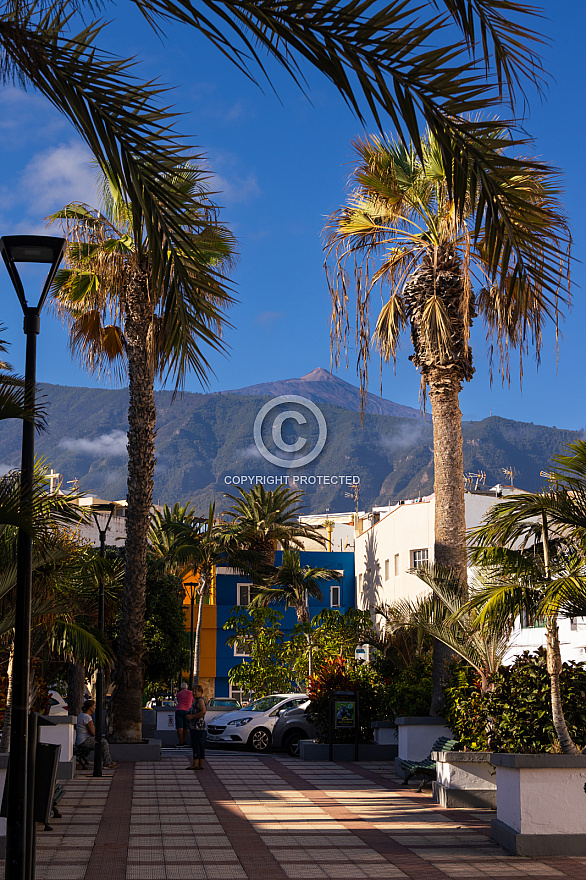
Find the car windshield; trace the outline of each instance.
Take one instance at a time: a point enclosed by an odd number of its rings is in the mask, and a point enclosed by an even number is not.
[[[248,704],[245,708],[246,711],[261,712],[265,712],[269,711],[276,706],[276,705],[284,700],[284,695],[277,695],[275,696],[268,696],[255,701]]]

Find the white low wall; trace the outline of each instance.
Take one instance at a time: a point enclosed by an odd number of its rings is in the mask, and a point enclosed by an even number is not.
[[[519,855],[539,857],[546,855],[586,855],[586,756],[497,754],[492,756],[491,763],[496,766],[497,792],[497,816],[493,823],[493,837],[504,846]]]
[[[75,716],[47,716],[52,724],[39,726],[39,741],[41,742],[61,745],[60,763],[71,761],[73,757],[73,749],[75,741],[75,726],[76,720]]]
[[[496,785],[496,770],[490,763],[492,752],[452,752],[433,752],[432,757],[436,762],[436,780],[433,784],[433,800],[442,806],[450,808],[495,808],[497,792]]]
[[[398,729],[398,755],[399,759],[418,761],[427,758],[435,741],[440,737],[444,736],[453,739],[453,732],[447,727],[444,719],[439,717],[413,717],[405,716],[394,719]]]

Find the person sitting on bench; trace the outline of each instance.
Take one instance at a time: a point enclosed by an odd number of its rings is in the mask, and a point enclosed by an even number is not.
[[[95,728],[91,716],[95,712],[96,704],[94,700],[87,700],[82,706],[82,712],[77,716],[76,731],[76,748],[78,755],[85,753],[86,755],[95,748],[96,743],[95,738]],[[114,769],[118,767],[118,763],[112,761],[109,749],[109,744],[105,737],[102,737],[102,762],[105,767],[109,769]]]

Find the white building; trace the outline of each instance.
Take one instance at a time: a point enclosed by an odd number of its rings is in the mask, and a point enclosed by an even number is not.
[[[327,513],[299,517],[300,522],[315,527],[323,536],[326,544],[322,545],[315,541],[303,538],[303,550],[308,551],[354,552],[355,519],[366,516],[363,511],[356,514],[352,512],[331,514]]]
[[[425,585],[409,571],[421,564],[434,561],[435,497],[431,495],[422,498],[400,502],[393,506],[373,509],[371,513],[358,517],[355,538],[356,603],[359,608],[372,611],[377,605],[390,604],[401,599],[414,599],[427,591]],[[479,525],[488,510],[501,499],[522,491],[512,487],[498,486],[491,490],[465,491],[466,527],[471,529]],[[559,626],[563,660],[586,661],[586,618],[572,619],[560,619]],[[525,649],[534,650],[545,643],[545,627],[519,627],[514,631],[511,648],[505,659],[510,660]]]

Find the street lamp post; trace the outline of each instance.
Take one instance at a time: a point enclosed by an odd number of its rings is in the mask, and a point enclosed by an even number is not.
[[[96,705],[95,728],[94,767],[93,777],[102,777],[103,773],[102,766],[102,760],[103,748],[102,744],[103,726],[104,680],[103,665],[99,665],[96,683]],[[116,506],[115,502],[110,504],[96,505],[92,506],[92,513],[99,533],[100,543],[100,556],[103,560],[105,556],[106,535]],[[100,570],[99,579],[98,604],[98,630],[103,635],[105,630],[104,611],[104,585],[103,572]],[[98,519],[100,513],[108,516],[105,526],[102,528]]]
[[[17,546],[17,566],[12,694],[12,724],[10,757],[7,781],[7,818],[5,880],[31,880],[34,875],[34,860],[26,857],[31,851],[34,829],[32,805],[27,804],[34,789],[34,765],[32,761],[29,775],[28,740],[31,605],[32,585],[32,498],[34,474],[34,414],[36,371],[36,338],[40,329],[40,314],[66,247],[66,239],[46,236],[5,236],[0,239],[0,250],[23,311],[26,342],[24,400],[29,416],[23,423],[20,489],[20,513],[27,526],[19,528]],[[33,263],[48,264],[49,268],[37,306],[29,306],[16,263]]]
[[[195,628],[194,623],[194,610],[195,600],[199,584],[196,582],[186,582],[183,587],[189,590],[190,608],[190,657],[189,680],[189,689],[193,691],[194,675],[194,655],[195,651],[194,638],[194,632]]]

